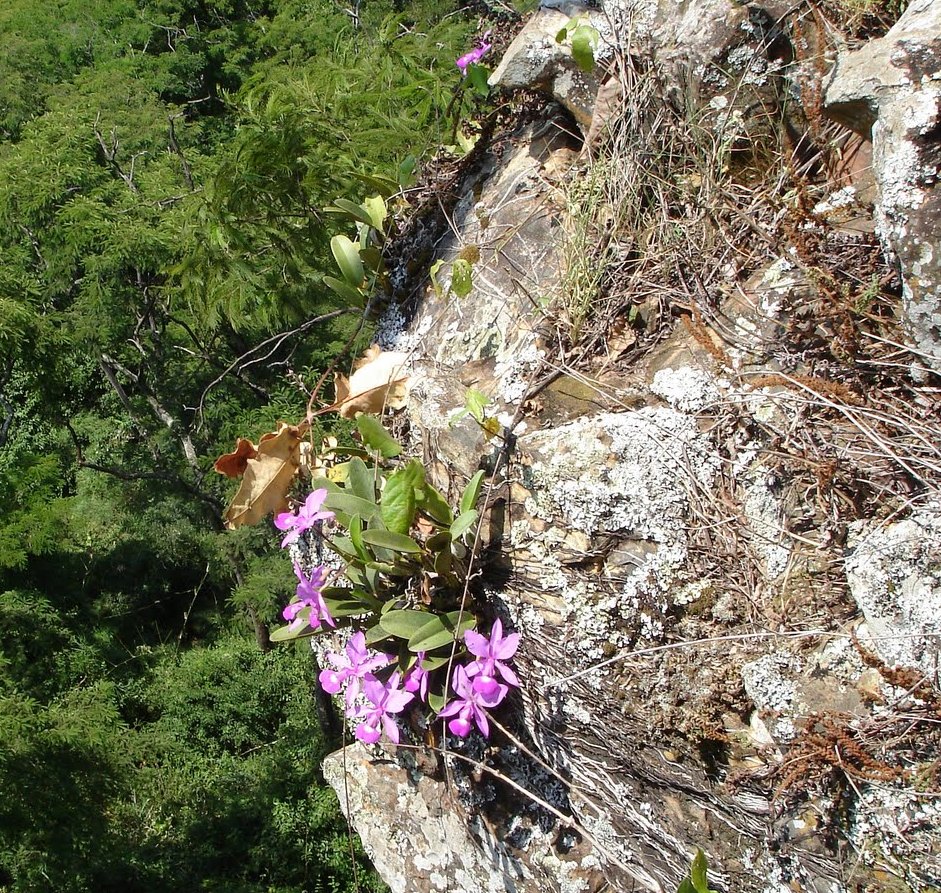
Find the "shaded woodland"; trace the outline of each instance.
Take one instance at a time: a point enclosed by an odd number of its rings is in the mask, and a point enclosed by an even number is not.
[[[391,175],[402,160],[440,146],[450,126],[444,115],[461,78],[453,63],[477,21],[443,0],[338,4],[323,0],[5,0],[0,11],[0,527],[0,891],[341,891],[353,888],[355,849],[360,890],[380,888],[320,774],[320,759],[335,742],[318,726],[310,648],[265,649],[266,631],[293,592],[293,573],[270,526],[223,532],[220,514],[233,485],[212,471],[212,460],[242,435],[303,414],[312,386],[336,354],[354,355],[370,342],[359,317],[320,282],[332,266],[328,241],[336,230],[321,210],[339,196],[361,199],[367,188],[358,175]]]

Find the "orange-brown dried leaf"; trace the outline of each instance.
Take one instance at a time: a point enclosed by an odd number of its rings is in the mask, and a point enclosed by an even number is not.
[[[242,476],[245,471],[248,460],[254,458],[257,451],[255,446],[251,440],[238,437],[236,449],[232,452],[219,457],[214,464],[214,470],[231,478]]]
[[[268,514],[288,511],[287,495],[300,464],[300,445],[308,426],[305,422],[298,426],[281,423],[277,432],[267,434],[261,439],[255,456],[247,461],[240,488],[225,513],[225,522],[228,529],[257,523]]]

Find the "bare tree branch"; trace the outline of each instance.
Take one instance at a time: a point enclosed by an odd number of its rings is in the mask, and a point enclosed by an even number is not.
[[[174,122],[177,118],[184,117],[183,112],[168,116],[169,126],[169,144],[171,149],[179,158],[181,162],[184,178],[191,191],[195,189],[194,182],[191,169],[180,147],[176,138]]]
[[[213,496],[204,492],[178,475],[170,472],[152,471],[136,471],[105,465],[85,459],[81,443],[76,432],[67,419],[64,423],[68,431],[76,452],[76,464],[81,468],[87,468],[126,481],[154,481],[169,484],[185,492],[213,509],[214,517],[221,523],[223,504]]]
[[[307,321],[297,328],[272,336],[253,347],[234,360],[205,388],[200,397],[197,408],[198,418],[203,419],[205,400],[210,391],[219,384],[231,373],[235,370],[239,372],[248,367],[264,361],[269,358],[287,339],[304,333],[318,324],[334,318],[345,313],[351,312],[351,308],[342,308],[313,318]],[[270,347],[265,355],[247,359]]]

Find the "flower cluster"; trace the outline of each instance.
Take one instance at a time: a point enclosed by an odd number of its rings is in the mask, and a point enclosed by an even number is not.
[[[274,523],[279,530],[288,531],[287,535],[282,539],[281,547],[284,548],[297,541],[301,534],[311,529],[319,521],[334,519],[334,512],[321,510],[322,505],[327,496],[327,491],[324,487],[310,493],[304,503],[298,510],[296,514],[292,512],[283,512],[275,516]]]
[[[466,667],[456,666],[452,679],[452,686],[457,695],[440,713],[441,717],[456,716],[448,724],[449,731],[460,737],[467,737],[475,724],[485,737],[489,735],[489,724],[485,710],[492,709],[504,700],[511,686],[519,687],[519,680],[505,662],[515,654],[519,643],[519,633],[514,633],[504,637],[500,618],[494,622],[490,638],[471,630],[464,633],[466,647],[477,658]]]
[[[399,731],[394,716],[402,711],[414,698],[414,692],[400,688],[401,674],[395,671],[384,685],[373,672],[387,665],[394,659],[389,655],[369,652],[365,643],[365,634],[361,631],[353,635],[342,653],[328,652],[327,657],[334,669],[323,669],[319,675],[320,685],[328,694],[338,694],[345,683],[345,701],[347,717],[359,722],[355,734],[358,739],[367,743],[374,743],[379,740],[382,730],[393,743],[399,742]],[[366,704],[362,704],[361,694],[365,696]]]
[[[323,566],[314,567],[308,576],[296,561],[293,567],[298,581],[295,599],[285,607],[282,613],[283,618],[289,622],[291,631],[297,631],[308,625],[316,630],[324,623],[331,627],[337,627],[322,594],[328,570]],[[275,526],[282,531],[289,531],[280,544],[285,548],[298,540],[301,535],[314,527],[317,523],[334,518],[334,513],[321,508],[327,494],[327,489],[319,489],[311,492],[296,514],[292,512],[279,513],[274,519]]]
[[[426,654],[419,652],[413,665],[404,675],[395,670],[384,684],[374,673],[394,661],[392,655],[370,652],[365,643],[365,634],[361,631],[353,635],[342,653],[329,652],[327,658],[334,668],[321,671],[319,678],[321,686],[327,693],[338,694],[345,684],[346,717],[357,722],[356,738],[367,743],[376,743],[383,733],[395,744],[400,740],[398,725],[394,717],[401,712],[417,697],[422,701],[427,701],[430,672],[422,665]],[[466,666],[458,665],[454,669],[450,684],[456,696],[438,715],[443,718],[455,717],[448,722],[449,731],[460,737],[467,737],[476,725],[484,736],[489,736],[488,712],[500,704],[508,694],[510,686],[519,686],[518,678],[505,662],[513,656],[518,648],[519,634],[503,635],[502,622],[496,619],[490,638],[471,630],[465,632],[465,644],[476,659]]]
[[[521,683],[508,664],[518,649],[520,637],[517,633],[505,634],[501,620],[495,620],[489,637],[466,627],[474,622],[465,623],[463,637],[469,661],[454,666],[449,679],[443,678],[444,640],[440,639],[430,658],[424,651],[410,652],[407,644],[415,628],[424,630],[425,641],[453,628],[420,608],[400,608],[385,601],[380,619],[375,597],[364,599],[358,611],[356,586],[341,591],[351,593],[348,601],[333,598],[336,592],[324,594],[329,570],[321,564],[308,571],[295,559],[296,595],[282,612],[292,639],[308,628],[338,627],[330,608],[340,617],[370,615],[362,624],[392,649],[399,638],[398,655],[369,650],[364,628],[353,633],[342,652],[327,652],[328,667],[319,673],[320,687],[331,696],[343,693],[347,718],[356,723],[355,738],[366,743],[376,743],[383,735],[395,744],[401,739],[397,717],[412,703],[423,702],[446,721],[449,732],[464,739],[476,728],[486,737],[490,731],[489,713],[505,699],[511,689]],[[333,518],[335,513],[322,508],[329,492],[324,488],[312,491],[297,511],[277,514],[274,525],[285,534],[281,547],[291,546],[306,532]],[[391,623],[392,618],[406,634],[382,628],[382,619]],[[410,550],[422,548],[400,532],[399,540],[407,539]],[[441,627],[429,637],[427,627]],[[459,537],[452,525],[448,535]],[[388,539],[396,534],[384,531]]]
[[[489,40],[492,32],[488,29],[484,34],[480,43],[467,53],[455,60],[456,66],[461,70],[462,76],[466,76],[468,67],[473,64],[478,64],[484,55],[493,47]]]

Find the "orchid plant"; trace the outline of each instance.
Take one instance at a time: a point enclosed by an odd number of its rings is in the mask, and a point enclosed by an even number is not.
[[[323,562],[309,569],[295,558],[296,594],[281,614],[289,624],[271,634],[272,641],[291,641],[348,625],[354,630],[343,651],[327,653],[328,667],[318,675],[324,692],[343,696],[347,718],[356,723],[355,737],[373,744],[383,736],[397,744],[400,737],[397,716],[421,704],[430,714],[445,718],[451,734],[466,738],[474,728],[489,736],[488,712],[497,707],[520,681],[508,664],[518,650],[519,633],[505,634],[501,620],[494,621],[489,637],[478,630],[475,615],[462,604],[469,567],[469,547],[478,518],[477,505],[484,473],[477,472],[465,488],[457,512],[428,480],[419,461],[393,462],[402,450],[374,416],[362,415],[356,420],[363,446],[348,447],[346,461],[334,463],[327,477],[313,481],[313,489],[296,510],[277,514],[274,527],[286,533],[281,544],[295,552],[312,537],[319,538],[342,558],[342,572]]]

